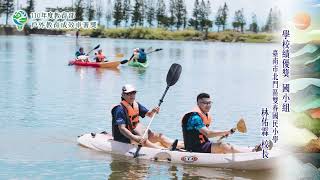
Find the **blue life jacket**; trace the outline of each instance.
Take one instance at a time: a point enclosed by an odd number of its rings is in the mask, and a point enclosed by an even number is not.
[[[139,51],[139,55],[138,62],[142,63],[146,63],[147,59],[147,54],[140,49]]]

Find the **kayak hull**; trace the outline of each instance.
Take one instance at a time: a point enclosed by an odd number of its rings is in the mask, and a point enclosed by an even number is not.
[[[269,159],[262,159],[262,153],[260,152],[225,154],[196,153],[183,151],[171,151],[167,149],[157,149],[145,147],[142,147],[139,153],[138,159],[145,159],[147,160],[164,162],[180,164],[190,164],[194,165],[211,167],[222,168],[234,169],[247,170],[262,170],[275,168],[278,161],[282,152],[279,150],[275,150],[269,151]],[[77,141],[80,145],[97,151],[124,155],[132,158],[137,148],[137,145],[123,143],[114,141],[110,134],[97,134],[93,137],[92,134],[84,134],[77,139]]]
[[[104,62],[99,63],[95,62],[86,62],[75,60],[72,61],[71,62],[70,60],[69,65],[86,66],[88,67],[105,68],[116,68],[120,65],[121,61],[118,61]]]
[[[148,60],[146,63],[142,63],[135,61],[131,60],[133,61],[129,61],[128,65],[134,67],[143,68],[147,68],[149,65]]]

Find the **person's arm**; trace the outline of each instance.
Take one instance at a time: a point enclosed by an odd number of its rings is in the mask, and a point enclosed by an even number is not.
[[[199,128],[200,133],[201,133],[207,137],[209,138],[212,137],[223,136],[227,135],[227,136],[231,134],[231,132],[229,131],[214,131],[210,130],[205,126],[203,127],[200,129]]]
[[[143,141],[142,137],[140,136],[135,135],[133,134],[127,129],[125,124],[120,124],[122,125],[118,125],[118,126],[120,133],[131,140],[136,141],[138,143],[142,143]]]
[[[208,129],[203,122],[199,115],[193,115],[195,116],[191,116],[188,123],[190,123],[190,126],[195,129],[197,130],[204,135],[209,138],[212,137],[228,135],[231,133],[228,131],[213,131]]]

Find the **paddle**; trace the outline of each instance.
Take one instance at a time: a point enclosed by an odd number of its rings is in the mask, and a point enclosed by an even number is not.
[[[91,50],[85,55],[88,56],[90,52],[92,52],[94,50],[98,49],[100,46],[100,44],[99,44]]]
[[[106,56],[109,57],[113,57],[120,58],[124,57],[124,54],[120,53],[117,53],[117,54],[110,56]]]
[[[164,50],[161,48],[157,49],[156,49],[145,54],[148,54],[159,51]]]
[[[244,119],[241,118],[238,122],[236,127],[231,129],[230,131],[232,135],[236,130],[237,130],[242,133],[246,133],[247,131],[246,125]],[[226,135],[221,137],[220,137],[217,142],[219,142],[223,139],[227,137]]]
[[[173,63],[175,64],[172,64],[167,74],[166,80],[167,84],[167,86],[160,100],[159,101],[158,106],[160,107],[166,94],[169,89],[169,87],[174,85],[178,80],[180,76],[182,69],[181,65],[179,64]],[[145,137],[155,116],[155,113],[154,113],[142,137],[143,138]],[[140,149],[141,149],[142,145],[140,144],[139,144],[137,149],[133,156],[134,158],[138,157]]]

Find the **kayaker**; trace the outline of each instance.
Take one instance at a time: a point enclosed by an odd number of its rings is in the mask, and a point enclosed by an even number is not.
[[[136,48],[133,50],[133,54],[130,59],[133,59],[134,62],[145,63],[147,62],[147,55],[144,51],[144,48]]]
[[[88,61],[88,57],[86,57],[86,53],[84,51],[83,47],[80,47],[79,49],[75,54],[77,60],[86,61]]]
[[[168,148],[172,145],[174,141],[166,137],[160,133],[156,133],[150,130],[148,132],[148,137],[142,138],[145,129],[144,128],[139,121],[139,116],[143,118],[146,116],[152,117],[154,113],[158,113],[160,109],[159,107],[155,107],[150,111],[142,105],[135,101],[137,91],[133,85],[128,84],[122,87],[122,92],[121,101],[119,105],[115,106],[111,111],[112,117],[112,133],[115,141],[119,141],[125,143],[141,143],[145,146],[155,148],[163,148],[163,146]],[[181,143],[177,145],[180,149],[183,144]]]
[[[197,96],[197,106],[191,111],[183,116],[182,121],[182,127],[185,149],[188,151],[204,153],[232,153],[249,152],[261,150],[261,146],[257,146],[253,149],[237,149],[233,147],[229,144],[211,142],[208,138],[215,137],[223,136],[227,136],[231,134],[231,131],[213,131],[208,128],[212,122],[212,115],[208,114],[211,108],[212,102],[208,93],[202,93]]]
[[[99,49],[98,52],[95,53],[95,58],[96,62],[106,62],[104,60],[106,56],[103,54],[102,49]]]
[[[138,62],[142,63],[146,63],[147,61],[147,55],[144,51],[144,48],[139,48],[139,51]]]

